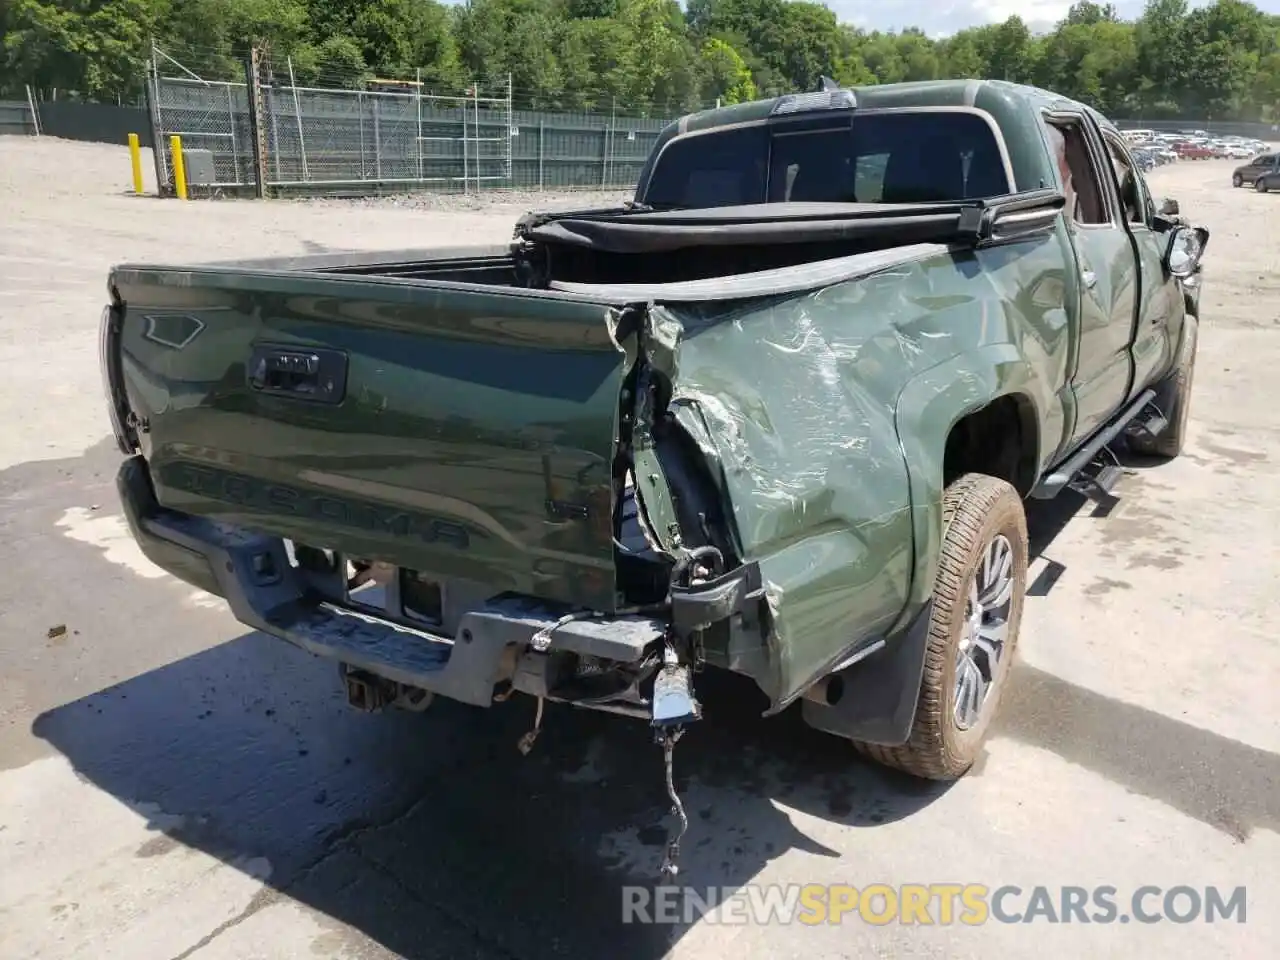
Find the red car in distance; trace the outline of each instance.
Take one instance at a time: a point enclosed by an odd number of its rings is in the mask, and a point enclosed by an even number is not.
[[[1176,142],[1172,148],[1178,155],[1180,159],[1193,159],[1197,160],[1214,158],[1216,152],[1207,145],[1190,141]]]

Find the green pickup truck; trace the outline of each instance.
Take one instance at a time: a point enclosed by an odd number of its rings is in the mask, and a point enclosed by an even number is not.
[[[1157,457],[1176,457],[1184,442],[1197,337],[1201,258],[1209,233],[1182,220],[1174,201],[1154,202],[1119,130],[1092,109],[1042,90],[996,81],[947,81],[842,89],[824,81],[822,90],[697,113],[669,125],[644,165],[633,201],[615,208],[526,215],[501,247],[317,256],[209,265],[124,265],[113,268],[99,335],[106,399],[123,460],[117,485],[132,532],[148,557],[181,579],[225,598],[240,621],[337,663],[352,705],[423,709],[436,694],[483,707],[521,693],[544,700],[642,718],[665,748],[668,790],[672,744],[702,713],[695,680],[708,667],[749,676],[777,712],[796,704],[812,727],[847,738],[876,760],[925,778],[957,778],[976,760],[1014,656],[1028,573],[1025,499],[1052,497],[1069,486],[1101,498],[1118,479],[1117,444]]]

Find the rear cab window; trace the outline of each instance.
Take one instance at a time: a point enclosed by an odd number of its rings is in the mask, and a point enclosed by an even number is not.
[[[908,112],[843,112],[726,128],[675,138],[656,159],[642,202],[657,208],[698,208],[784,202],[840,202],[881,203],[941,202],[1002,196],[1013,192],[997,133],[984,117],[974,112],[929,110]]]

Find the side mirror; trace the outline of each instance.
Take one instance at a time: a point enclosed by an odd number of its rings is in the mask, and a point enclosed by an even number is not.
[[[1194,275],[1198,270],[1209,235],[1207,229],[1180,226],[1170,232],[1165,257],[1165,267],[1171,276],[1184,280]]]
[[[1176,217],[1180,215],[1180,208],[1177,200],[1170,198],[1164,198],[1161,203],[1158,212],[1161,217]]]

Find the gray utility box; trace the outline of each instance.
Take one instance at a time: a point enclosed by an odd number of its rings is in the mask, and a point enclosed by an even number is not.
[[[208,149],[183,149],[183,156],[187,182],[189,186],[198,186],[211,184],[217,181],[213,159],[213,152]]]

